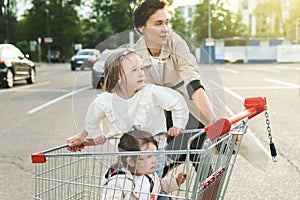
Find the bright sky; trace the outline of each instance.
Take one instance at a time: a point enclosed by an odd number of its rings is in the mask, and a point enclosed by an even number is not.
[[[173,5],[174,7],[188,5],[194,5],[198,3],[199,3],[200,0],[174,0],[173,3]]]
[[[202,0],[173,0],[172,8],[173,7],[188,5],[193,5],[197,4],[201,1],[204,1]],[[229,5],[229,8],[231,8],[235,10],[239,8],[238,7],[239,0],[223,0],[223,2],[230,2],[231,5]],[[221,1],[222,3],[222,0]]]

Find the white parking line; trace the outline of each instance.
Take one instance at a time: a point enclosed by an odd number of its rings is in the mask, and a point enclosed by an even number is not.
[[[260,86],[250,87],[252,86],[248,87],[246,86],[244,87],[230,87],[230,89],[237,90],[270,90],[285,89],[285,90],[288,89],[295,89],[295,87],[283,86]]]
[[[248,70],[263,71],[267,72],[280,73],[280,70],[268,68],[259,67],[255,67],[251,66],[252,67],[247,67]]]
[[[35,108],[28,111],[27,114],[33,114],[55,103],[56,103],[65,98],[75,94],[86,90],[92,87],[90,86],[76,90],[73,91],[59,97],[50,101]]]
[[[269,82],[276,83],[281,85],[288,86],[294,88],[300,88],[300,85],[291,83],[278,80],[276,80],[268,78],[265,78],[263,79]]]
[[[33,88],[38,86],[47,85],[51,83],[52,82],[46,81],[48,82],[44,82],[36,84],[35,84],[24,86],[17,87],[8,89],[2,89],[1,88],[0,93],[11,92],[17,91],[21,90],[24,91],[24,89],[28,89]]]
[[[50,75],[59,74],[62,72],[60,71],[51,71],[49,72],[42,72],[38,74],[41,76],[46,76]]]
[[[219,88],[224,89],[224,91],[236,98],[242,102],[244,101],[244,98],[228,88],[215,82],[216,81],[210,81],[210,82]]]
[[[230,73],[239,74],[240,72],[236,70],[231,69],[222,67],[217,68],[223,71],[230,72]]]

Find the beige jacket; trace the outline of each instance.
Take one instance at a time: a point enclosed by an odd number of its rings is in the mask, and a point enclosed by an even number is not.
[[[154,69],[151,65],[151,59],[143,36],[139,39],[133,47],[141,54],[144,60],[145,64],[144,63],[145,68],[146,82],[169,87],[175,87],[177,91],[182,94],[189,108],[190,113],[206,126],[210,122],[200,112],[194,103],[190,98],[187,91],[187,85],[194,80],[201,80],[201,78],[195,58],[191,53],[187,44],[178,34],[171,32],[167,44],[163,46],[160,58],[160,78],[159,80]],[[251,132],[248,132],[245,136],[241,145],[240,154],[249,162],[254,166],[265,171],[270,158],[262,144],[261,144]],[[175,86],[184,80],[184,84],[177,88]]]
[[[110,177],[106,177],[103,181],[102,186],[103,184],[104,188],[102,192],[102,199],[105,200],[139,200],[139,193],[137,192],[133,192],[134,189],[140,190],[139,189],[135,187],[139,187],[141,186],[135,184],[132,174],[130,173],[128,169],[123,167],[123,168],[119,169],[117,173],[116,173]],[[180,187],[177,185],[176,178],[173,176],[167,176],[163,178],[160,181],[156,173],[154,173],[148,176],[152,177],[151,178],[154,184],[153,185],[152,193],[154,194],[158,194],[162,191],[169,193],[178,189]],[[157,199],[157,196],[154,196],[155,199]]]
[[[187,90],[187,86],[191,81],[196,80],[202,80],[197,65],[195,57],[191,54],[186,42],[177,34],[171,31],[167,44],[163,46],[159,60],[160,80],[157,76],[155,70],[152,65],[149,53],[143,36],[137,41],[133,48],[137,50],[144,60],[146,82],[168,87],[175,89],[182,94],[189,108],[189,111],[199,120],[204,124],[207,125],[208,121],[200,112],[192,100],[189,96]]]

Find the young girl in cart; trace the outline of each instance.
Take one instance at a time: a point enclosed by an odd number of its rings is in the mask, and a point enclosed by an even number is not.
[[[181,184],[185,181],[185,173],[181,172],[176,178],[174,176],[170,176],[160,179],[155,172],[157,161],[156,155],[139,155],[133,154],[133,155],[120,156],[119,162],[111,166],[106,172],[103,184],[104,188],[102,195],[102,199],[108,200],[129,199],[149,200],[151,199],[166,200],[170,199],[169,197],[156,194],[165,194],[177,190]],[[151,133],[145,131],[137,130],[123,134],[118,145],[119,152],[134,151],[157,151],[158,144]]]
[[[105,64],[105,79],[103,87],[104,92],[98,95],[96,99],[89,106],[86,118],[85,130],[78,134],[66,140],[69,146],[69,150],[74,151],[81,150],[83,142],[87,138],[91,139],[92,145],[103,144],[107,138],[112,136],[119,137],[124,133],[133,130],[139,129],[151,132],[159,142],[159,148],[165,147],[165,136],[158,136],[159,133],[167,131],[167,136],[174,136],[178,135],[181,129],[184,129],[187,123],[189,114],[188,108],[182,96],[177,92],[169,88],[150,84],[144,84],[145,76],[143,69],[142,58],[135,50],[131,49],[120,48],[111,53],[107,58]],[[172,111],[173,125],[168,131],[166,126],[164,110]]]

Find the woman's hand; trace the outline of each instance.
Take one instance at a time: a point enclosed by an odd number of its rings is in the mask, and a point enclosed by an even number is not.
[[[171,127],[168,131],[166,136],[169,137],[167,136],[171,136],[176,137],[178,134],[179,136],[179,134],[181,130],[181,128],[173,127]]]

